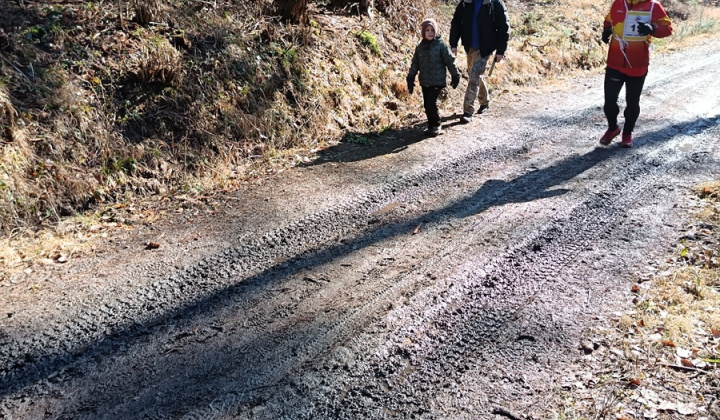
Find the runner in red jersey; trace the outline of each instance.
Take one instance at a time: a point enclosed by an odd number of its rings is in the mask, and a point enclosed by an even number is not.
[[[608,145],[621,131],[616,120],[619,113],[618,98],[621,88],[625,84],[626,94],[625,123],[622,130],[622,139],[621,146],[632,147],[632,135],[640,110],[639,102],[648,69],[651,39],[667,37],[673,33],[670,19],[661,4],[654,0],[614,0],[604,22],[602,40],[609,45],[604,86],[605,96],[604,110],[608,124],[608,129],[600,139],[600,145]]]

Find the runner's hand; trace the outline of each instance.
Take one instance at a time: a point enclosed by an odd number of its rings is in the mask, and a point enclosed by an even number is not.
[[[602,39],[603,43],[608,44],[610,40],[610,38],[612,34],[612,28],[608,26],[609,27],[605,27],[602,34]]]
[[[655,28],[652,24],[644,22],[640,22],[639,24],[638,22],[638,33],[641,35],[651,35],[655,32]]]

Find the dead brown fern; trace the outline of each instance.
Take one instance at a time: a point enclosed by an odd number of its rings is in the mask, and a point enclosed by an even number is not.
[[[159,83],[167,86],[176,85],[180,82],[182,74],[182,63],[180,54],[166,39],[161,39],[148,42],[140,48],[139,56],[136,61],[137,69],[135,75],[138,81],[142,83]]]

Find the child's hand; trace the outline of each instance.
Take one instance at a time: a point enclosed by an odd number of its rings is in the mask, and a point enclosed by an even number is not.
[[[413,94],[415,84],[414,82],[414,78],[411,79],[409,76],[406,80],[407,82],[408,92],[411,94]]]

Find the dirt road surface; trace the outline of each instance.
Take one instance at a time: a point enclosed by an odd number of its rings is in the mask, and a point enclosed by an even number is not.
[[[219,202],[187,209],[156,224],[136,224],[111,238],[92,255],[53,265],[5,281],[0,288],[0,419],[274,419],[443,418],[470,419],[545,418],[554,407],[561,382],[576,377],[584,331],[629,304],[631,277],[655,270],[668,255],[693,207],[690,189],[699,182],[720,178],[720,48],[717,43],[653,58],[632,149],[598,146],[597,140],[606,128],[602,108],[602,74],[592,74],[532,93],[497,95],[490,111],[464,126],[449,118],[445,136],[423,139],[417,126],[374,139],[375,144],[341,144],[322,153],[322,160],[257,182]],[[161,246],[146,250],[148,241]]]

